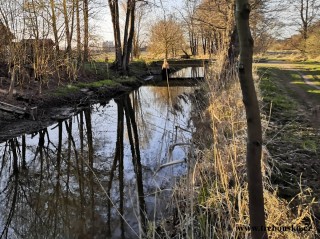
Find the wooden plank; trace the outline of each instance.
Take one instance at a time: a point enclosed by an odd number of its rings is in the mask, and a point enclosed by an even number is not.
[[[12,109],[8,107],[2,106],[0,104],[0,110],[1,110],[11,113],[15,113],[23,115],[27,112],[16,109]]]
[[[23,115],[26,114],[26,107],[24,108],[9,104],[5,102],[1,102],[0,100],[0,110],[6,111],[6,112],[19,114]]]
[[[26,107],[23,108],[18,106],[12,105],[5,102],[1,102],[0,100],[0,105],[1,105],[5,107],[16,109],[22,111],[26,111]]]
[[[23,115],[30,115],[34,121],[37,117],[37,107],[24,107],[24,108],[17,106],[5,102],[1,102],[0,100],[0,110],[6,111],[6,112],[18,114]]]

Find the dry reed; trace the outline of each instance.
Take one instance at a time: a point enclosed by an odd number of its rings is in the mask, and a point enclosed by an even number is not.
[[[165,238],[250,238],[249,221],[248,196],[245,161],[246,155],[246,120],[241,91],[235,70],[230,71],[228,85],[217,86],[216,82],[218,72],[212,70],[209,77],[208,90],[210,97],[210,104],[207,110],[211,119],[213,138],[212,147],[199,152],[195,162],[190,165],[190,174],[176,186],[174,197],[174,205],[179,223],[175,227],[173,232],[165,232]],[[278,197],[276,189],[270,182],[270,174],[276,169],[272,158],[269,154],[266,147],[263,147],[262,164],[264,187],[264,194],[267,230],[270,238],[316,238],[316,231],[312,216],[311,206],[313,202],[310,198],[310,190],[301,190],[300,194],[296,196],[300,203],[293,211],[291,203]],[[263,127],[267,127],[267,120],[263,120]],[[296,231],[292,229],[307,229],[306,231]],[[216,66],[214,69],[220,68]]]

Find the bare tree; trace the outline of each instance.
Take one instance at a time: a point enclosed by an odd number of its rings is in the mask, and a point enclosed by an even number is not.
[[[50,0],[51,14],[52,28],[54,36],[56,52],[58,53],[59,51],[59,43],[58,32],[56,20],[56,15],[55,4],[55,0]]]
[[[278,30],[280,25],[279,21],[274,16],[278,13],[274,8],[270,2],[274,0],[266,0],[262,1],[258,0],[251,0],[251,9],[250,26],[253,39],[255,43],[254,46],[254,53],[262,53],[266,51],[271,46],[274,41],[274,35],[278,34],[277,30]]]
[[[80,62],[82,60],[81,53],[81,28],[80,11],[80,5],[79,0],[75,0],[76,10],[76,24],[77,40],[77,53],[78,61]]]
[[[293,30],[298,30],[302,36],[299,36],[300,40],[299,41],[295,41],[297,37],[293,36],[292,46],[298,49],[304,56],[307,51],[307,42],[309,35],[310,31],[310,27],[319,19],[320,6],[320,2],[317,0],[288,0],[283,3],[284,7],[285,6],[282,10],[282,14],[286,14],[287,17],[284,26],[294,28]]]
[[[240,47],[239,78],[241,86],[244,104],[246,109],[247,127],[248,138],[247,141],[247,155],[246,159],[248,183],[249,199],[249,207],[251,234],[253,239],[264,239],[268,238],[266,230],[264,207],[263,190],[261,167],[262,137],[261,121],[260,116],[259,106],[255,90],[252,73],[253,45],[253,41],[250,30],[249,23],[250,5],[248,0],[236,0],[236,23],[238,31]],[[254,230],[258,228],[260,230]]]
[[[165,54],[165,58],[167,59],[170,52],[172,56],[175,56],[179,50],[182,50],[184,45],[185,45],[184,36],[181,25],[171,16],[166,20],[161,20],[157,22],[151,27],[150,38],[148,46],[148,50],[153,53],[158,55]]]
[[[145,19],[149,9],[147,4],[144,2],[139,2],[139,4],[137,4],[136,13],[135,12],[136,17],[135,26],[135,30],[133,40],[133,46],[132,53],[133,57],[138,58],[140,57],[140,50],[144,43],[145,43],[145,39],[143,39],[144,33],[144,28],[147,24],[145,21]]]
[[[72,39],[74,24],[74,18],[76,5],[75,0],[72,0],[72,2],[71,11],[68,11],[69,6],[67,6],[67,0],[63,0],[62,5],[63,3],[63,12],[65,28],[66,40],[67,44],[66,49],[66,54],[69,55],[71,54],[71,47]]]
[[[84,46],[83,61],[88,61],[89,57],[89,9],[88,0],[83,0],[83,10],[84,28],[84,37],[83,44]]]
[[[320,4],[318,0],[300,0],[300,5],[298,5],[299,9],[301,23],[300,23],[302,30],[303,42],[302,51],[304,55],[306,51],[306,44],[309,34],[309,28],[316,18],[320,8]]]
[[[123,43],[121,43],[121,39],[119,15],[119,4],[118,0],[108,0],[111,14],[113,27],[115,46],[115,52],[116,58],[114,63],[117,69],[123,73],[127,74],[129,70],[128,66],[131,52],[132,48],[134,34],[135,28],[135,18],[136,0],[127,0],[126,5],[127,7],[125,17],[124,33],[123,38]]]
[[[125,24],[124,29],[123,45],[122,60],[122,67],[124,71],[124,72],[128,72],[128,67],[130,56],[132,49],[133,40],[135,29],[135,18],[136,0],[128,0],[127,3],[127,7]]]
[[[300,20],[301,21],[300,24],[302,32],[303,39],[305,40],[308,38],[309,28],[316,18],[319,12],[320,6],[320,4],[318,0],[302,0],[298,1],[294,1],[295,8],[299,10]]]
[[[186,0],[184,3],[183,11],[184,12],[180,11],[184,24],[183,25],[185,26],[188,31],[188,37],[191,54],[194,56],[198,54],[199,43],[199,39],[201,35],[201,27],[197,22],[196,17],[199,5],[199,1],[197,0],[191,1]],[[204,50],[204,55],[206,51],[206,47]]]

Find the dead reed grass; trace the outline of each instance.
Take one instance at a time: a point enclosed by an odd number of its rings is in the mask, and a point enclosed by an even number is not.
[[[213,71],[219,67],[216,66],[210,73],[208,88],[210,95],[210,104],[207,110],[211,119],[213,135],[212,147],[199,152],[195,160],[190,166],[190,174],[176,186],[174,197],[174,205],[179,223],[175,227],[175,233],[166,233],[174,236],[166,238],[250,238],[249,221],[248,194],[246,178],[246,120],[244,107],[242,101],[242,95],[235,69],[230,72],[227,86],[216,85],[218,81],[215,81],[218,71]],[[263,229],[268,231],[269,238],[280,239],[316,238],[316,231],[312,216],[311,206],[313,202],[312,193],[309,189],[303,190],[296,196],[299,202],[298,206],[293,206],[292,201],[288,202],[278,197],[276,187],[269,182],[272,171],[277,170],[274,165],[272,157],[268,154],[268,150],[265,146],[263,150],[262,165],[264,188],[264,196],[267,228]],[[262,124],[267,128],[267,120]]]

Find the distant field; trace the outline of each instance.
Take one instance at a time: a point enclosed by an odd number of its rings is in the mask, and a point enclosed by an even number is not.
[[[256,61],[260,62],[261,60],[264,61],[272,61],[281,60],[294,63],[300,62],[303,63],[319,63],[320,61],[320,57],[312,58],[311,58],[307,56],[303,56],[300,51],[296,50],[288,50],[284,51],[267,51],[266,53],[259,55],[257,55],[254,57]]]

